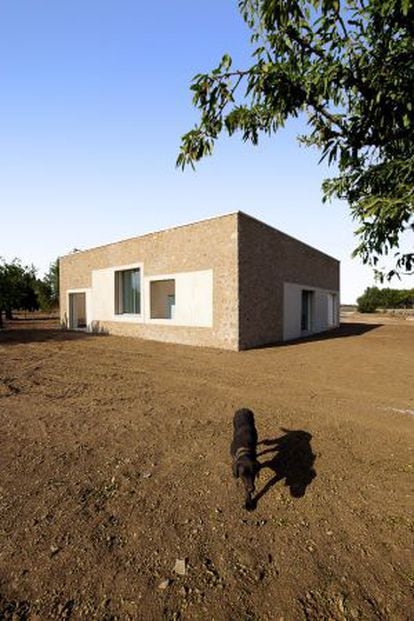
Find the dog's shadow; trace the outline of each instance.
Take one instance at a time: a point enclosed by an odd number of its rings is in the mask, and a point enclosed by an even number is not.
[[[278,482],[284,479],[292,497],[297,498],[303,497],[308,486],[316,476],[314,465],[316,457],[311,448],[312,435],[308,432],[301,430],[289,430],[281,428],[285,435],[272,440],[266,439],[258,443],[258,447],[263,446],[271,447],[259,452],[257,456],[261,457],[266,455],[270,457],[265,461],[260,462],[260,470],[268,468],[273,471],[274,475],[255,496],[252,500],[252,504],[255,508],[259,500]]]

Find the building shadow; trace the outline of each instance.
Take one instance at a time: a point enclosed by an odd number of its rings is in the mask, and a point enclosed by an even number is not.
[[[79,340],[90,337],[90,334],[84,332],[63,330],[65,329],[57,328],[47,328],[39,329],[21,328],[23,329],[15,328],[11,330],[7,329],[0,331],[0,346],[10,346],[27,343],[49,342],[54,341],[58,342]]]
[[[375,329],[382,327],[385,324],[373,323],[353,323],[341,323],[339,327],[322,332],[286,341],[276,341],[252,347],[245,351],[260,349],[265,349],[279,347],[288,347],[299,344],[305,343],[330,340],[340,338],[344,338],[360,336]]]
[[[97,336],[105,336],[109,333],[100,322],[95,321],[91,324],[89,333],[85,330],[70,330],[64,322],[61,323],[56,319],[47,322],[36,319],[24,320],[23,319],[8,321],[4,328],[0,330],[0,346],[10,346],[24,343],[49,342],[54,341],[59,342],[80,340],[88,338],[92,335]]]
[[[314,465],[316,457],[311,448],[312,435],[308,432],[301,430],[289,430],[281,428],[285,435],[275,439],[266,439],[260,442],[259,446],[269,447],[259,452],[258,457],[268,456],[265,461],[260,461],[260,470],[267,468],[273,471],[274,475],[256,495],[253,499],[254,506],[256,506],[260,499],[277,483],[284,480],[284,485],[288,487],[292,497],[299,498],[304,496],[307,488],[316,476]]]
[[[359,336],[383,326],[384,325],[379,323],[347,322],[342,322],[339,326],[330,330],[309,336],[304,339],[296,339],[301,341],[306,340],[310,341],[315,340],[319,341],[322,340],[328,340],[336,338],[343,338]]]

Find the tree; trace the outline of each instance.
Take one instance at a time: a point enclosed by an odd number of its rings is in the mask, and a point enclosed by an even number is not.
[[[49,265],[49,270],[42,280],[38,281],[37,286],[37,290],[40,307],[43,310],[48,311],[59,306],[59,259],[57,259]]]
[[[193,102],[202,115],[199,124],[183,136],[177,164],[183,168],[212,153],[215,140],[225,131],[230,135],[241,131],[243,140],[257,144],[261,133],[274,134],[291,117],[306,114],[309,134],[299,137],[300,141],[321,151],[321,159],[336,167],[338,175],[323,182],[322,191],[324,201],[334,198],[345,199],[349,204],[352,217],[357,223],[358,244],[353,254],[372,266],[380,278],[414,272],[414,252],[399,253],[398,249],[403,231],[414,232],[414,57],[413,48],[414,26],[414,7],[411,0],[260,0],[239,0],[239,9],[251,32],[253,64],[246,68],[232,68],[232,58],[226,53],[217,68],[208,73],[196,75],[192,82]],[[394,250],[394,268],[385,272],[379,261]]]
[[[32,311],[39,308],[36,292],[36,271],[34,266],[23,266],[18,259],[14,259],[10,264],[0,259],[0,328],[3,324],[3,311],[8,319],[12,319],[12,311],[17,309]]]
[[[365,290],[364,294],[357,299],[358,311],[362,313],[371,313],[375,312],[380,305],[381,299],[380,295],[380,291],[378,287],[369,287]]]
[[[408,290],[403,290],[387,288],[380,289],[377,287],[368,287],[364,292],[364,294],[357,299],[358,311],[365,313],[375,312],[378,308],[385,309],[414,308],[414,289]]]
[[[45,276],[45,280],[49,283],[51,290],[51,301],[54,306],[59,306],[59,281],[60,277],[59,262],[59,257],[55,261],[50,264],[49,270]]]

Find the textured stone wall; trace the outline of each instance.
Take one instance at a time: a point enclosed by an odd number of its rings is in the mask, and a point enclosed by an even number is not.
[[[283,300],[284,282],[339,292],[339,263],[334,259],[240,212],[233,214],[134,238],[66,256],[61,258],[61,316],[63,324],[67,322],[67,290],[90,289],[92,285],[92,271],[143,262],[143,277],[207,270],[213,270],[213,327],[192,327],[130,320],[99,321],[99,317],[93,317],[96,329],[111,333],[193,345],[209,346],[237,350],[273,343],[283,339]]]
[[[281,341],[283,337],[283,283],[286,282],[335,291],[339,291],[339,262],[331,257],[240,212],[238,220],[239,275],[239,348],[244,349]]]
[[[112,322],[100,322],[95,325],[97,329],[123,335],[137,336],[157,340],[187,344],[209,346],[231,349],[238,349],[238,311],[237,214],[229,215],[134,238],[61,257],[60,263],[61,317],[63,323],[67,320],[67,289],[80,289],[92,287],[92,270],[143,262],[144,266],[144,276],[153,276],[179,272],[187,272],[213,269],[213,328],[208,328],[159,325],[154,323]]]

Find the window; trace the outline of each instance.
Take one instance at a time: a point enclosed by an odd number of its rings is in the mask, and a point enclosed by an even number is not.
[[[309,290],[302,290],[302,297],[301,320],[301,330],[305,332],[311,331],[312,327],[312,314],[313,298],[314,292]]]
[[[151,306],[150,315],[151,319],[174,319],[175,309],[175,280],[172,279],[165,280],[151,281],[150,286],[150,302]]]
[[[134,269],[131,269],[115,272],[115,314],[140,314],[141,310],[141,297],[140,293],[141,289],[140,275],[140,271],[139,267]]]

